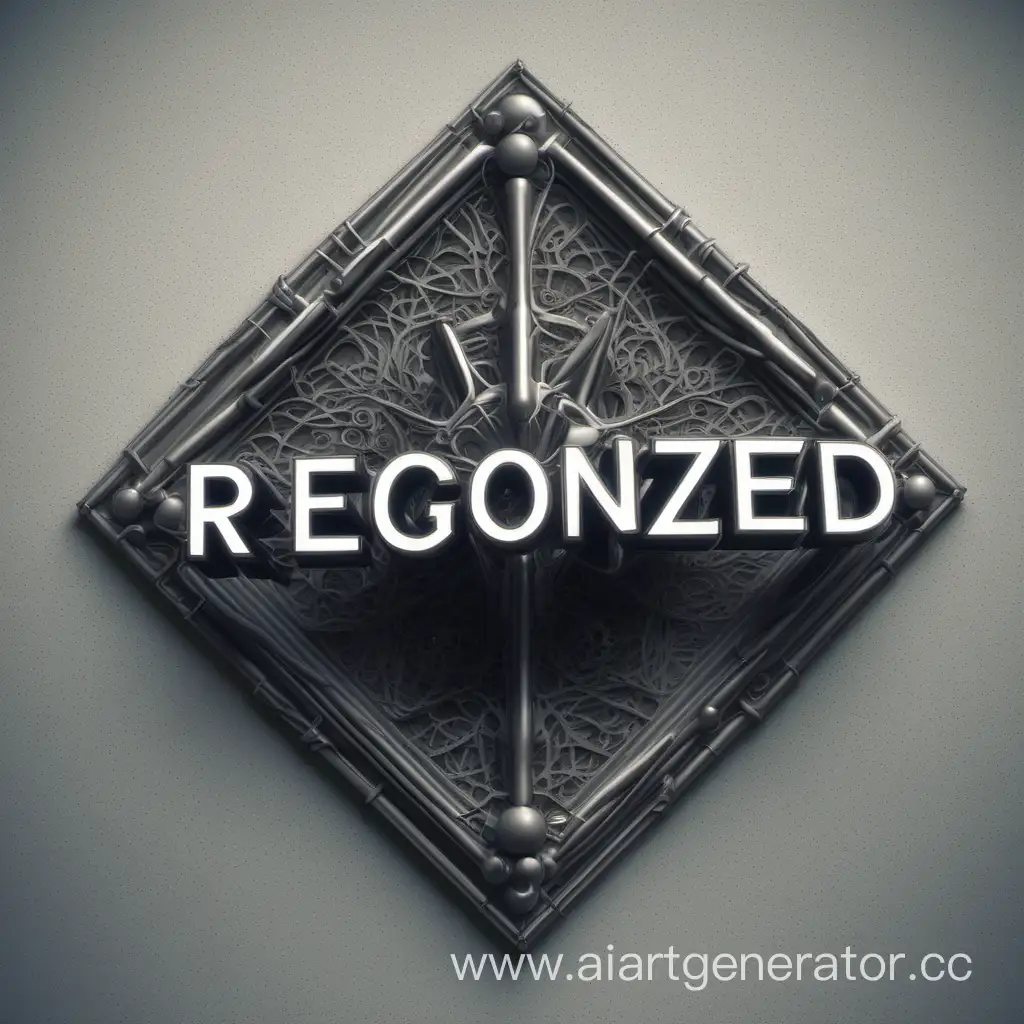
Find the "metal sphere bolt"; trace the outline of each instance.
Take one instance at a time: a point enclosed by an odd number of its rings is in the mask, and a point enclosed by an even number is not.
[[[482,125],[485,132],[490,135],[496,135],[500,133],[504,126],[505,119],[500,110],[490,110],[483,118]]]
[[[112,510],[114,517],[124,524],[132,523],[138,518],[142,511],[144,504],[143,496],[136,487],[124,487],[116,492],[112,500]]]
[[[710,704],[703,707],[700,712],[698,718],[698,723],[700,730],[709,732],[718,728],[721,722],[721,710],[715,706]]]
[[[159,504],[154,513],[154,524],[163,529],[172,532],[182,529],[185,523],[185,514],[186,510],[184,500],[180,495],[170,494]]]
[[[928,477],[922,474],[913,474],[904,481],[902,495],[905,505],[911,509],[918,510],[929,507],[936,496],[936,487],[934,482]]]
[[[551,850],[542,850],[539,856],[540,861],[544,870],[544,878],[549,881],[554,878],[558,871],[558,864]]]
[[[537,145],[530,137],[516,131],[502,139],[498,144],[495,150],[495,155],[499,168],[507,175],[517,177],[524,177],[530,174],[535,170],[539,158]]]
[[[504,858],[496,855],[491,855],[484,860],[481,866],[482,873],[485,881],[491,884],[499,884],[505,881],[509,878],[511,871],[509,864]]]
[[[544,845],[546,834],[546,822],[543,815],[534,808],[526,806],[512,806],[503,811],[496,826],[497,840],[500,848],[513,854],[530,855],[538,853]]]
[[[505,889],[503,895],[506,906],[512,914],[519,916],[524,915],[536,905],[539,899],[539,890],[535,885],[530,885],[525,889],[518,889],[511,886]]]
[[[542,862],[536,857],[528,856],[520,859],[514,866],[513,875],[517,884],[522,885],[523,883],[537,885],[544,879],[544,868]]]
[[[531,132],[537,131],[543,124],[545,120],[545,108],[535,97],[522,93],[510,93],[505,96],[496,104],[496,108],[503,116],[505,129],[511,131],[523,130]]]

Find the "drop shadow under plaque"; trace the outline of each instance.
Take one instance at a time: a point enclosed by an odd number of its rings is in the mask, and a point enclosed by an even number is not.
[[[720,756],[780,703],[815,656],[894,575],[960,502],[964,492],[814,334],[623,160],[576,114],[517,61],[389,183],[274,285],[269,296],[185,383],[78,506],[82,515],[238,672],[256,694],[510,943],[526,949],[551,928],[614,861]],[[605,431],[696,437],[797,435],[868,440],[888,457],[901,487],[896,513],[879,539],[850,548],[777,551],[625,552],[615,543],[571,553],[550,546],[529,556],[530,586],[525,629],[503,602],[499,568],[466,541],[436,559],[402,561],[374,543],[370,565],[311,569],[290,564],[285,512],[266,539],[271,578],[210,578],[182,556],[181,532],[186,463],[234,460],[252,469],[288,508],[293,457],[360,453],[372,472],[399,451],[436,451],[467,471],[494,443],[489,397],[504,374],[501,327],[516,292],[514,218],[495,156],[510,132],[535,140],[536,161],[506,145],[503,165],[523,172],[529,325],[544,381],[555,382],[574,352],[603,325],[603,348],[576,397]],[[517,869],[516,837],[500,834],[499,819],[512,802],[542,813],[546,835]],[[532,649],[526,679],[511,678],[505,659],[510,616]],[[437,323],[453,325],[471,372],[438,357]]]

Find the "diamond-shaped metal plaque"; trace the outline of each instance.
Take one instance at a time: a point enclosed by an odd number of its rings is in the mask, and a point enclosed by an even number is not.
[[[821,648],[879,591],[962,500],[963,491],[815,335],[623,160],[578,116],[518,63],[503,74],[426,149],[273,287],[269,296],[187,381],[79,505],[83,517],[235,668],[253,692],[510,942],[524,949],[543,935],[695,779],[778,705]],[[640,552],[547,549],[519,558],[508,572],[464,544],[431,561],[400,561],[374,545],[368,565],[303,569],[272,536],[266,541],[273,572],[212,578],[182,556],[183,477],[188,462],[232,460],[248,466],[287,507],[293,457],[358,452],[372,472],[398,451],[439,452],[471,468],[490,445],[490,404],[498,384],[514,389],[503,354],[502,327],[516,309],[526,317],[547,394],[580,412],[570,429],[706,437],[793,434],[866,440],[886,454],[901,485],[897,513],[878,540],[837,550]],[[526,183],[515,198],[505,186],[510,176]]]

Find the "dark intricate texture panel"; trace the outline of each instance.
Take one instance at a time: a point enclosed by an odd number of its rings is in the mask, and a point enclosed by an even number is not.
[[[559,553],[548,553],[555,562],[576,562],[553,579],[537,642],[537,728],[534,783],[538,796],[569,810],[578,791],[682,688],[700,655],[772,574],[782,556],[767,552],[713,552],[636,557],[613,577]],[[291,385],[238,446],[234,457],[259,466],[288,496],[291,461],[298,454],[359,452],[373,469],[401,450],[430,450],[457,460],[464,475],[492,443],[473,419],[452,430],[436,425],[452,405],[430,374],[426,347],[430,324],[444,316],[458,323],[482,317],[503,292],[506,265],[500,212],[486,186],[448,217],[360,306],[316,356],[294,372]],[[369,567],[296,571],[288,596],[302,625],[317,633],[332,662],[371,696],[404,736],[433,761],[474,807],[485,808],[501,796],[502,720],[499,648],[490,636],[480,569],[465,547],[441,564],[398,566],[378,544]],[[581,328],[607,311],[617,318],[605,387],[593,406],[601,417],[636,435],[734,436],[807,431],[800,419],[784,412],[739,356],[715,339],[674,299],[665,297],[642,260],[596,224],[580,201],[557,184],[537,190],[533,278],[540,349],[545,370],[559,366],[579,339]],[[484,323],[464,342],[477,371],[488,383],[498,379],[495,326]]]

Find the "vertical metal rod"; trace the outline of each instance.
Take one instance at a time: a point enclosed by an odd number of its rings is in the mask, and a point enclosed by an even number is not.
[[[508,179],[505,184],[508,213],[509,280],[504,325],[504,345],[508,371],[506,378],[508,390],[507,405],[517,443],[524,444],[523,434],[537,407],[538,387],[535,378],[535,354],[532,338],[530,224],[532,212],[532,187],[528,179],[516,176]]]
[[[531,554],[516,554],[508,556],[505,566],[505,666],[507,685],[507,710],[511,768],[509,784],[509,800],[512,805],[529,806],[533,799],[533,698],[531,682],[531,639],[534,580],[534,560]]]

